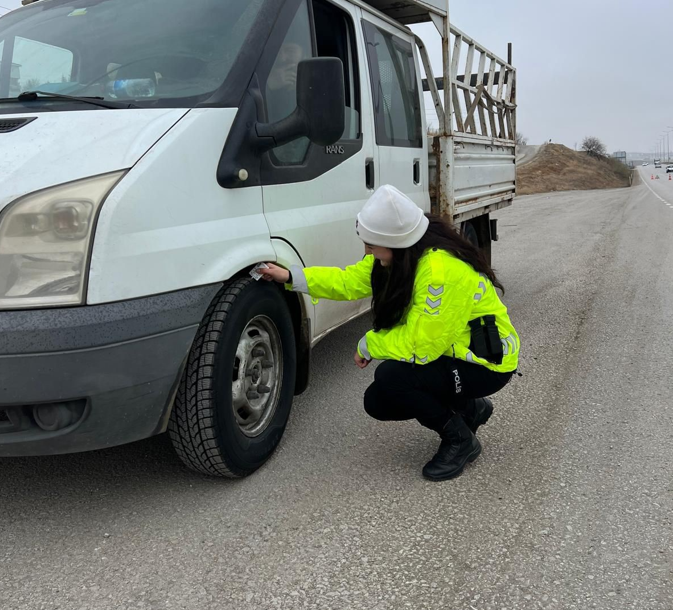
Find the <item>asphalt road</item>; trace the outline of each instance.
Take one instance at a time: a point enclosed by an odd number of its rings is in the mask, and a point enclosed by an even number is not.
[[[673,407],[673,181],[649,181],[651,168],[645,168],[647,181],[630,189],[529,196],[499,214],[501,241],[494,245],[495,264],[507,289],[506,301],[522,339],[521,377],[496,396],[494,418],[479,432],[485,452],[458,480],[439,484],[423,481],[419,470],[437,447],[433,434],[412,423],[384,424],[367,419],[360,401],[374,368],[359,371],[352,362],[353,347],[368,324],[362,319],[330,336],[316,350],[312,387],[298,400],[280,450],[264,468],[249,479],[235,482],[205,479],[183,469],[164,438],[88,455],[0,460],[0,608],[11,610],[318,609],[330,610],[439,609],[464,610],[579,609],[670,610],[673,606]]]

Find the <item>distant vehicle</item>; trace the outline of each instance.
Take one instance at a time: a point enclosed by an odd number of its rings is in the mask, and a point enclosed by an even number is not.
[[[672,173],[673,171],[673,165],[668,165],[666,168],[666,173]]]
[[[662,167],[661,163],[655,163],[654,166],[656,170],[656,168],[660,168]]]
[[[649,163],[646,162],[642,163],[643,168],[644,167],[649,165],[647,164]]]

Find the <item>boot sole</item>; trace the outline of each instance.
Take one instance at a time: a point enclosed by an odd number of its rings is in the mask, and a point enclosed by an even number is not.
[[[424,478],[431,481],[435,482],[439,482],[449,480],[456,478],[462,474],[466,465],[475,461],[480,455],[482,451],[481,444],[480,446],[468,456],[466,461],[461,468],[457,470],[438,477],[434,477],[423,473]]]
[[[473,434],[477,435],[476,434],[479,427],[487,423],[491,417],[493,413],[493,405],[490,400],[486,399],[487,401],[486,406],[482,415],[479,421],[475,422],[474,427],[469,426]]]

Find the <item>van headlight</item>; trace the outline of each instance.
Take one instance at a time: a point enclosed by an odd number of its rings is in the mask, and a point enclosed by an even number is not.
[[[72,305],[83,304],[92,235],[97,215],[103,201],[125,173],[122,171],[86,179],[46,189],[17,199],[0,213],[0,309]]]

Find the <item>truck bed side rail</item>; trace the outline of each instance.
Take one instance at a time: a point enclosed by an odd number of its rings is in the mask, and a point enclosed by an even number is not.
[[[454,222],[460,222],[510,205],[516,192],[516,71],[511,62],[511,45],[507,62],[502,59],[450,24],[447,19],[432,17],[443,36],[444,75],[438,79],[434,77],[428,55],[422,40],[415,37],[427,78],[423,82],[424,89],[430,91],[439,121],[439,128],[433,140],[433,153],[430,158],[430,179],[433,208],[436,212],[450,216]]]
[[[456,28],[451,27],[451,37],[453,48],[451,55],[451,92],[454,117],[453,126],[455,132],[480,135],[509,142],[515,142],[516,114],[516,71],[510,63],[502,60]]]

